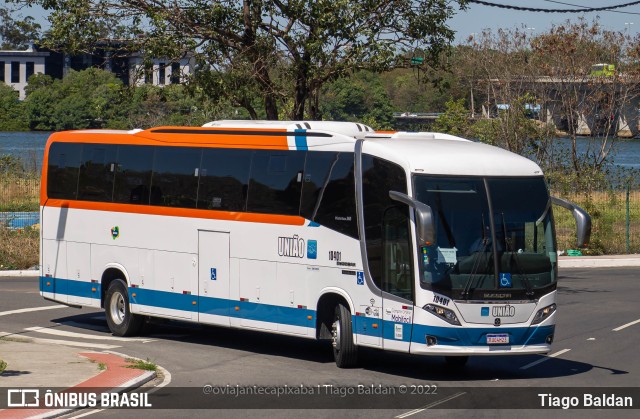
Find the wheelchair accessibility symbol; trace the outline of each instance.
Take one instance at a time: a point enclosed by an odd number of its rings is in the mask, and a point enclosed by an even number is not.
[[[502,288],[511,288],[512,286],[512,280],[511,273],[500,273],[500,278],[499,287]]]
[[[357,271],[357,285],[364,285],[364,272],[359,271],[358,273]]]

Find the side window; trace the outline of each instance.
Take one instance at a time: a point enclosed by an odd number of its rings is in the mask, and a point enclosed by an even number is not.
[[[383,281],[384,272],[383,257],[385,249],[383,249],[384,229],[384,223],[385,213],[391,208],[398,206],[397,202],[389,199],[389,191],[407,192],[407,185],[405,172],[400,166],[381,159],[367,155],[363,155],[363,190],[365,235],[368,261],[370,272],[377,286],[383,290],[383,282],[388,282],[388,278]],[[400,235],[396,230],[394,236]]]
[[[252,165],[247,206],[247,211],[272,214],[299,215],[300,197],[306,151],[288,151],[256,150]]]
[[[73,200],[77,199],[78,174],[83,145],[74,143],[53,143],[50,147],[49,152],[47,182],[47,197],[57,199],[69,199]]]
[[[156,147],[150,191],[150,201],[151,205],[191,208],[196,208],[198,185],[198,173],[202,151],[198,148],[166,147]]]
[[[118,149],[117,166],[115,178],[114,195],[113,202],[122,203],[140,204],[149,205],[152,162],[153,162],[154,147],[146,146],[120,145]]]
[[[202,162],[200,172],[200,182],[198,196],[197,208],[230,211],[245,211],[251,163],[253,151],[242,149],[224,149],[208,148],[203,150]]]
[[[81,163],[79,172],[78,191],[78,199],[82,200],[104,202],[111,202],[112,200],[115,169],[115,164],[117,153],[117,146],[113,145],[99,144],[85,144],[83,148]]]
[[[317,223],[354,238],[358,238],[357,219],[355,204],[354,159],[353,153],[321,152],[309,152],[307,156],[303,181],[300,215]]]

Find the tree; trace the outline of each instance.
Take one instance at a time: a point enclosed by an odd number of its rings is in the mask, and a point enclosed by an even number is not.
[[[13,50],[25,49],[29,46],[30,42],[37,42],[40,38],[41,25],[35,22],[34,18],[30,16],[23,18],[19,16],[15,19],[9,9],[5,7],[0,7],[0,49]]]
[[[90,68],[81,72],[72,71],[62,80],[53,80],[50,76],[39,74],[33,75],[29,80],[29,87],[24,104],[30,128],[34,130],[56,130],[98,128],[117,125],[121,114],[123,103],[123,86],[121,81],[110,72],[94,68]]]
[[[470,135],[471,131],[471,125],[468,118],[469,114],[464,105],[464,99],[453,100],[452,99],[446,102],[446,109],[444,113],[439,116],[433,125],[433,130],[437,132],[441,132],[464,137]]]
[[[347,79],[340,79],[326,85],[321,95],[320,110],[325,118],[330,120],[360,122],[365,123],[375,129],[391,129],[393,124],[393,108],[389,97],[381,82],[379,75],[368,71],[362,71]]]
[[[547,170],[569,170],[582,180],[601,179],[600,174],[610,162],[614,144],[611,140],[625,124],[617,124],[625,117],[628,130],[637,119],[633,104],[640,94],[638,59],[640,51],[637,47],[640,38],[632,39],[625,33],[602,30],[597,21],[589,23],[581,19],[576,23],[566,22],[532,38],[523,30],[499,30],[496,34],[486,30],[480,37],[469,39],[466,48],[460,51],[458,64],[454,67],[476,92],[476,97],[482,95],[486,116],[495,116],[494,121],[480,123],[478,134],[496,136],[493,142],[515,152],[531,155]],[[590,68],[597,63],[613,63],[618,71],[608,76],[593,76]],[[553,139],[560,134],[551,127],[561,128],[570,139],[571,147],[564,151],[555,146]],[[525,115],[527,108],[540,106],[540,111],[532,115]],[[589,139],[579,140],[587,147],[578,149],[578,138],[582,135],[590,135]],[[562,116],[554,120],[547,118],[553,115]]]
[[[0,131],[24,131],[28,130],[27,122],[24,116],[23,104],[19,100],[19,93],[4,83],[0,83]]]
[[[202,0],[113,1],[105,0],[10,0],[16,2],[40,5],[51,12],[51,31],[46,45],[74,50],[88,50],[102,37],[129,39],[131,49],[156,57],[177,58],[189,52],[194,53],[201,64],[197,80],[212,97],[222,97],[246,109],[253,118],[258,116],[255,98],[260,98],[266,119],[278,119],[280,108],[291,102],[289,118],[302,120],[308,113],[311,118],[318,118],[318,96],[324,84],[347,76],[360,69],[380,71],[389,69],[399,51],[419,48],[428,52],[427,58],[434,63],[440,52],[454,37],[446,22],[454,12],[453,3],[446,0],[314,0],[243,0],[206,1]]]

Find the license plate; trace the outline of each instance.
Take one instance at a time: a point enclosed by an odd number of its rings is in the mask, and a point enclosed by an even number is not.
[[[487,344],[508,344],[509,342],[509,335],[507,334],[487,334]]]

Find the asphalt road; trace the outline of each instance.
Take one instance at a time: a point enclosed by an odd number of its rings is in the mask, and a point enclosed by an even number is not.
[[[190,401],[184,399],[184,387],[200,392],[204,385],[223,386],[301,386],[319,388],[339,388],[356,385],[391,387],[406,386],[410,389],[440,389],[437,395],[426,395],[421,408],[396,407],[386,410],[354,409],[338,411],[340,417],[459,417],[463,408],[465,417],[505,416],[540,417],[540,410],[492,410],[491,405],[504,406],[505,398],[529,400],[541,393],[553,393],[553,387],[616,387],[638,389],[640,385],[640,360],[637,356],[640,338],[640,318],[640,269],[636,268],[562,269],[558,291],[558,323],[552,352],[547,356],[472,357],[464,369],[452,369],[439,357],[419,357],[372,350],[361,350],[360,367],[345,371],[335,366],[329,345],[292,337],[171,322],[155,322],[146,326],[143,340],[119,341],[100,340],[116,347],[114,351],[153,361],[170,372],[171,380],[165,390],[165,397],[175,403],[175,410],[111,410],[82,412],[97,418],[133,417],[137,418],[212,417],[212,411],[186,410]],[[92,337],[110,337],[103,312],[91,309],[66,308],[29,312],[0,317],[0,331],[32,337],[65,339],[83,342],[96,342]],[[36,278],[0,278],[0,312],[25,308],[54,305],[38,296]],[[215,417],[235,417],[249,415],[253,417],[336,417],[337,410],[240,410],[216,410]],[[638,412],[617,410],[616,417],[635,417]],[[512,393],[515,387],[524,389],[519,393]],[[325,409],[336,408],[329,401]],[[640,396],[633,401],[640,405]]]

